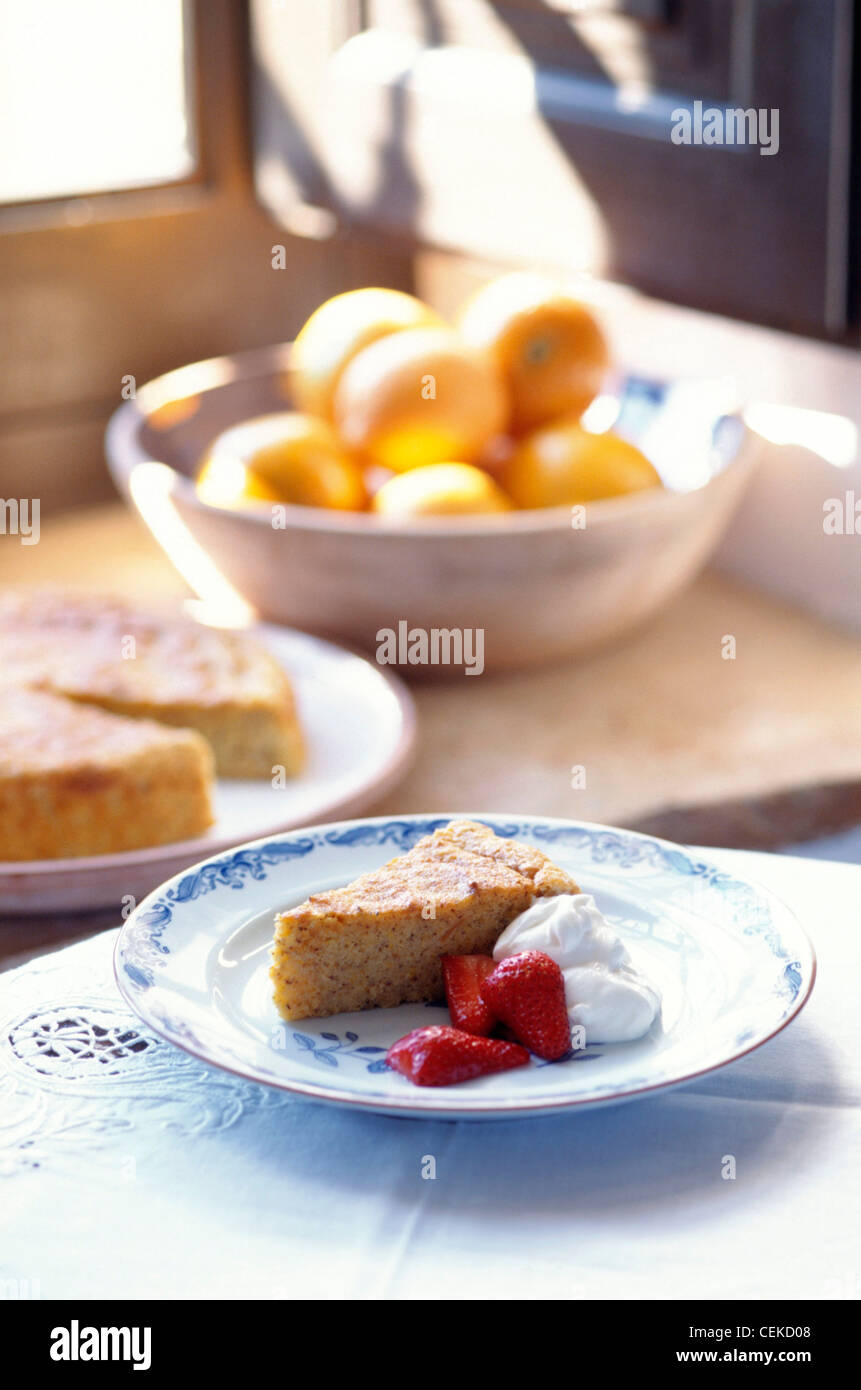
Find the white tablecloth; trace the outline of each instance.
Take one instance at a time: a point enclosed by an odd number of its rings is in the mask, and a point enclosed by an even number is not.
[[[618,1107],[532,1121],[451,1124],[377,1117],[292,1099],[211,1070],[148,1035],[122,1003],[112,980],[113,931],[0,976],[0,1296],[311,1298],[762,1297],[858,1298],[861,1291],[857,1189],[861,1160],[861,868],[788,858],[704,851],[768,885],[795,906],[819,954],[819,978],[808,1008],[781,1036],[733,1066],[670,1093]],[[422,1178],[428,1154],[435,1158],[436,1178]],[[736,1178],[722,1177],[732,1155]]]

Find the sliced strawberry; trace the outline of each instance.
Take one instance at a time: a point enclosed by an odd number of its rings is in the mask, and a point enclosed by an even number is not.
[[[510,1069],[528,1063],[529,1055],[525,1048],[508,1042],[478,1036],[447,1026],[430,1026],[412,1031],[389,1048],[386,1059],[389,1066],[417,1085],[438,1086],[457,1084],[489,1073]]]
[[[543,952],[531,950],[504,958],[481,985],[481,996],[500,1020],[511,1028],[519,1041],[537,1055],[547,1060],[557,1060],[571,1048],[571,1032],[565,1001],[564,979],[559,965]]]
[[[496,967],[492,956],[480,955],[443,955],[442,962],[447,1002],[453,1026],[469,1033],[486,1036],[492,1032],[496,1020],[491,1010],[481,997],[480,986]]]

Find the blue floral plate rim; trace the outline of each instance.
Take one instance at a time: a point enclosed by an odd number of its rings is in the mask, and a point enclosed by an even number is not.
[[[175,876],[141,902],[121,929],[114,955],[115,980],[124,999],[154,1032],[199,1060],[250,1081],[318,1101],[409,1117],[461,1119],[504,1119],[622,1102],[684,1084],[743,1058],[778,1035],[795,1018],[809,998],[816,976],[816,957],[811,941],[792,910],[777,896],[751,878],[734,874],[691,848],[636,832],[590,822],[516,813],[440,812],[353,819],[315,825],[253,841],[207,859]],[[172,1017],[151,1005],[174,950],[162,940],[192,903],[266,882],[272,871],[330,849],[380,848],[378,863],[409,848],[423,835],[458,817],[477,820],[491,826],[498,834],[528,839],[552,854],[553,844],[589,850],[592,860],[626,873],[638,865],[676,875],[713,894],[735,897],[734,911],[752,914],[744,929],[780,968],[775,977],[779,1006],[765,1028],[750,1025],[725,1054],[685,1072],[652,1080],[640,1075],[633,1084],[602,1093],[572,1095],[563,1088],[556,1094],[482,1097],[468,1094],[476,1084],[443,1090],[417,1088],[397,1077],[407,1090],[397,1093],[342,1087],[264,1069],[201,1038],[178,1017]],[[322,1019],[317,1039],[328,1039],[329,1050],[345,1057],[384,1052],[384,1047],[363,1047],[357,1034],[347,1031],[348,1049]],[[305,1037],[299,1045],[312,1055],[319,1049]],[[780,938],[779,920],[790,930],[790,943]],[[378,1059],[367,1071],[390,1074]],[[306,1025],[302,1022],[292,1035],[297,1039]],[[367,1017],[391,1012],[374,1010]]]

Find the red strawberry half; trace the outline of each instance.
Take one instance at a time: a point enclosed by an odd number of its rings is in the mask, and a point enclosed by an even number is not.
[[[494,971],[495,963],[491,956],[483,955],[443,955],[442,963],[447,1002],[453,1026],[469,1033],[486,1036],[492,1031],[496,1020],[491,1010],[481,997],[480,989],[482,982]]]
[[[478,1036],[447,1026],[430,1026],[412,1031],[389,1048],[386,1059],[389,1066],[417,1085],[438,1086],[457,1084],[490,1073],[509,1069],[528,1063],[529,1055],[525,1048],[515,1044]]]
[[[504,958],[481,985],[482,997],[498,1018],[512,1029],[517,1039],[537,1055],[547,1060],[557,1060],[571,1049],[571,1032],[565,1002],[564,979],[559,965],[543,952],[532,950]]]

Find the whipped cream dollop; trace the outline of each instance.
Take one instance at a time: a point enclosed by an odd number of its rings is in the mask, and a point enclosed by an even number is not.
[[[607,923],[590,894],[563,894],[539,899],[505,928],[492,951],[496,961],[529,950],[541,950],[559,964],[564,976],[566,1004],[571,1025],[584,1027],[586,1043],[631,1041],[642,1036],[652,1024],[661,1007],[661,992],[634,967],[627,949]]]

